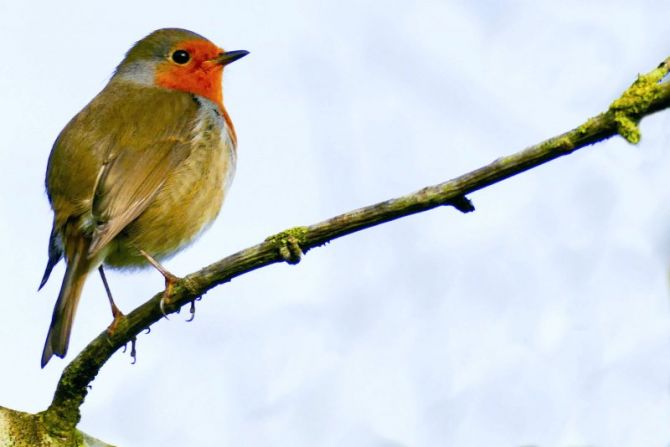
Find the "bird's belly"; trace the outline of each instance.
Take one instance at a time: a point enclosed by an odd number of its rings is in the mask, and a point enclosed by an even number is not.
[[[139,248],[158,259],[167,258],[186,246],[205,230],[214,221],[220,210],[235,169],[235,149],[224,127],[221,131],[225,133],[222,139],[220,132],[204,134],[194,139],[191,155],[171,174],[146,210],[113,240],[106,255],[105,263],[113,267],[137,267],[146,265],[146,260],[139,252]]]

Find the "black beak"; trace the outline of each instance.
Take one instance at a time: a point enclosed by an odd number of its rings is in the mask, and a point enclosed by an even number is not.
[[[221,53],[211,61],[223,66],[227,65],[249,54],[249,52],[245,50],[238,50],[234,51],[229,51]]]

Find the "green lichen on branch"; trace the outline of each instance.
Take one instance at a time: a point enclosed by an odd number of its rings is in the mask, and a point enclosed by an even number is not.
[[[618,98],[610,105],[608,112],[613,114],[613,118],[617,125],[617,130],[619,134],[631,144],[636,144],[640,141],[641,135],[638,125],[643,114],[649,110],[652,103],[658,100],[658,97],[662,94],[662,90],[659,86],[659,82],[667,75],[669,66],[669,60],[667,59],[656,68],[647,74],[639,75],[633,84]]]
[[[278,246],[286,244],[289,239],[293,239],[299,243],[304,243],[309,230],[307,226],[298,226],[286,230],[266,238],[265,241],[272,243]]]
[[[574,142],[568,137],[564,136],[559,138],[556,141],[556,148],[564,152],[570,152],[575,146]]]
[[[44,421],[40,414],[32,414],[0,407],[0,447],[114,447],[73,428],[66,433],[57,435],[52,432],[48,423]]]
[[[0,438],[0,446],[14,447],[27,446],[35,446],[50,445],[50,436],[42,422],[40,417],[36,415],[4,408],[0,406],[0,425],[4,434]]]
[[[301,226],[289,229],[266,238],[266,242],[273,244],[278,251],[283,260],[290,264],[296,264],[301,260],[304,253],[302,247],[307,245],[306,237],[309,231],[307,227]]]
[[[638,126],[638,122],[630,117],[630,116],[623,112],[618,111],[614,113],[614,119],[617,125],[617,130],[620,135],[627,141],[632,144],[638,144],[641,138],[641,133]]]

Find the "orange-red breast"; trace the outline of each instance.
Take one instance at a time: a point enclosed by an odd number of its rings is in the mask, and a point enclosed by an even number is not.
[[[236,134],[222,101],[222,74],[224,66],[246,55],[246,51],[224,51],[200,35],[183,29],[160,29],[138,42],[130,49],[105,88],[67,124],[54,143],[49,159],[46,176],[46,187],[54,218],[49,245],[49,259],[40,288],[45,284],[54,266],[64,257],[66,269],[42,355],[42,368],[54,354],[61,357],[66,356],[73,320],[84,283],[89,272],[102,265],[118,268],[148,265],[141,251],[158,260],[168,257],[197,237],[216,217],[234,173],[236,158]]]

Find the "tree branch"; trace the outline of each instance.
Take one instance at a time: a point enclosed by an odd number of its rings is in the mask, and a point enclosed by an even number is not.
[[[474,210],[466,195],[589,145],[617,135],[634,144],[640,140],[640,133],[637,125],[641,118],[668,107],[670,103],[670,84],[659,82],[670,72],[670,57],[651,72],[640,76],[606,111],[588,120],[578,127],[514,154],[502,157],[485,166],[443,183],[424,188],[414,193],[351,211],[310,226],[293,228],[277,234],[254,246],[238,252],[185,277],[176,284],[165,309],[167,313],[173,313],[217,286],[245,273],[279,262],[297,263],[304,252],[340,237],[399,218],[445,205],[453,206],[464,213]],[[159,305],[163,293],[161,292],[131,312],[118,326],[111,337],[105,329],[63,371],[51,405],[40,416],[53,432],[65,434],[72,431],[80,419],[79,409],[85,398],[88,388],[100,369],[116,350],[130,342],[134,342],[135,337],[163,317]]]

